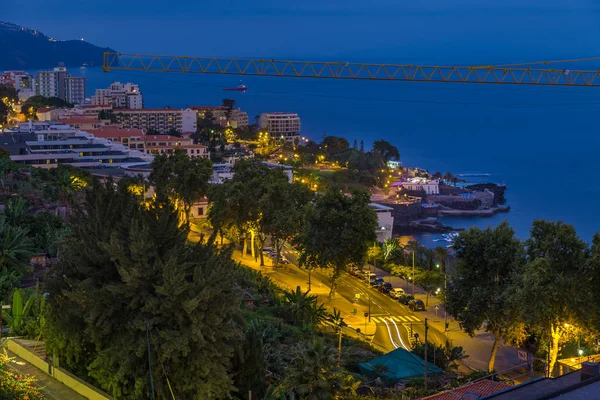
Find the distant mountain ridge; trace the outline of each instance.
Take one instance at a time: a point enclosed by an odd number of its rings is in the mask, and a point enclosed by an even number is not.
[[[80,66],[84,63],[90,65],[102,65],[104,51],[115,51],[109,48],[102,48],[81,40],[69,40],[63,41],[54,39],[34,29],[27,28],[11,23],[0,21],[0,71],[7,70],[47,69],[55,66],[59,62],[64,62],[66,66]]]

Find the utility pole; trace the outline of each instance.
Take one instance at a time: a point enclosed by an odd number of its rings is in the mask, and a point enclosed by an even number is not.
[[[0,339],[2,336],[2,328],[3,330],[2,323],[2,313],[4,309],[9,309],[12,307],[9,305],[1,305],[0,308]]]
[[[412,255],[412,294],[414,298],[415,292],[415,266],[414,255],[415,250],[413,250]]]
[[[153,400],[155,399],[154,394],[153,377],[152,373],[151,356],[150,349],[149,330],[149,326],[147,322],[146,324],[146,328],[147,344],[148,354],[149,374],[150,387],[151,395],[151,399]]]
[[[448,325],[447,318],[446,304],[444,302],[444,334],[445,332],[446,334]],[[444,272],[444,298],[446,298],[447,294],[447,275],[445,270]]]
[[[424,363],[424,382],[425,390],[429,389],[428,388],[427,375],[427,366],[428,362],[427,360],[428,342],[427,337],[428,339],[428,322],[426,317],[424,320],[425,331],[424,346],[424,354],[425,358]]]
[[[342,330],[341,326],[338,326],[338,367],[342,366],[341,365],[341,357],[342,339]]]

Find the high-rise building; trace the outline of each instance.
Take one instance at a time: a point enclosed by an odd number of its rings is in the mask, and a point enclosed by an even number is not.
[[[83,104],[85,101],[86,77],[67,76],[65,80],[65,89],[66,101],[73,104]]]
[[[292,141],[299,137],[299,133],[301,129],[301,121],[299,116],[295,113],[273,112],[269,112],[267,113],[262,113],[260,117],[260,129],[268,132],[271,138],[277,140],[282,139],[288,141]]]
[[[51,71],[41,71],[36,74],[35,85],[35,94],[47,97],[57,97],[69,102],[77,104],[83,103],[85,98],[85,78],[81,77],[75,77],[68,74],[64,63],[58,63],[60,64]]]
[[[114,108],[137,109],[143,109],[143,99],[138,84],[126,83],[122,84],[119,82],[113,82],[108,89],[97,89],[94,95],[91,99],[92,105],[110,105]]]

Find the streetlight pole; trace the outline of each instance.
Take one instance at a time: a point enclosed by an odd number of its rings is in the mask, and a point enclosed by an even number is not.
[[[414,255],[414,251],[413,249],[412,256],[412,294],[414,298],[415,292],[415,286],[414,288],[415,282],[415,266]]]

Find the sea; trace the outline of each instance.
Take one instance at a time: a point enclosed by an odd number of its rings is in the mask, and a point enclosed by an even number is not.
[[[600,170],[598,117],[600,113],[600,88],[544,87],[517,85],[499,85],[398,82],[266,77],[242,77],[248,92],[225,92],[222,88],[238,86],[241,77],[226,75],[197,75],[178,73],[135,72],[113,71],[106,73],[95,66],[69,72],[87,77],[87,95],[91,96],[96,88],[106,88],[113,81],[138,83],[143,94],[145,107],[182,107],[196,105],[219,105],[223,98],[234,98],[237,106],[247,111],[251,122],[260,112],[279,111],[299,113],[302,121],[302,135],[318,141],[326,135],[343,136],[351,142],[363,140],[368,150],[374,140],[385,139],[398,147],[404,165],[424,168],[431,172],[450,172],[454,174],[486,174],[485,177],[466,177],[466,181],[502,183],[507,184],[506,199],[511,211],[486,218],[443,217],[440,222],[456,228],[495,226],[507,219],[520,239],[527,239],[533,220],[538,219],[561,221],[574,225],[580,237],[588,243],[600,227],[600,181],[597,174]],[[429,246],[437,246],[440,235],[425,234],[412,237]]]

